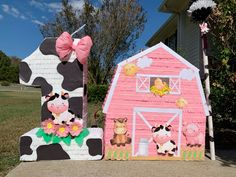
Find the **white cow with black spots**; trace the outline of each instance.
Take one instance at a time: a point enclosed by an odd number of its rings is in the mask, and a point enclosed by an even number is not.
[[[152,127],[152,137],[155,144],[156,144],[157,152],[160,155],[164,155],[168,154],[169,156],[173,156],[175,152],[177,149],[176,143],[172,140],[171,133],[171,125],[161,125]]]

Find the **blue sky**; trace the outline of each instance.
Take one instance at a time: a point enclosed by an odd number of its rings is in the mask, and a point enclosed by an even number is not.
[[[55,13],[60,10],[60,0],[0,0],[0,49],[5,53],[10,56],[16,56],[23,59],[32,53],[36,49],[43,39],[43,38],[39,30],[39,25],[41,25],[49,20],[54,18]],[[147,21],[144,32],[136,42],[136,49],[137,51],[144,48],[147,41],[159,28],[167,19],[169,16],[169,14],[163,13],[158,12],[158,8],[163,0],[140,0],[140,2],[143,7],[147,12]],[[69,0],[72,5],[77,9],[81,8],[83,4],[81,0]],[[94,0],[95,4],[99,2],[99,0]]]

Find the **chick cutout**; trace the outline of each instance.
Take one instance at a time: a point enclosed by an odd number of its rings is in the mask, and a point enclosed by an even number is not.
[[[180,98],[176,101],[176,105],[180,108],[182,109],[188,104],[187,100],[184,99],[184,98]]]
[[[155,79],[154,84],[155,85],[151,86],[150,90],[155,96],[158,95],[162,97],[164,95],[168,94],[171,90],[171,88],[166,84],[168,83],[164,82],[159,78],[156,78],[158,79]]]
[[[133,63],[129,63],[125,65],[124,68],[124,72],[126,76],[133,76],[137,73],[138,69],[138,67]]]

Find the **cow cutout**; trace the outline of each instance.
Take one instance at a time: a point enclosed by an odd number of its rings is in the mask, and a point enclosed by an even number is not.
[[[48,38],[44,39],[38,48],[29,56],[20,62],[20,83],[29,86],[39,86],[41,89],[41,128],[35,128],[21,136],[20,141],[20,160],[23,161],[50,160],[67,159],[80,160],[98,160],[102,158],[103,152],[103,130],[100,128],[86,128],[87,112],[87,63],[84,57],[82,63],[77,54],[74,50],[74,46],[78,46],[83,39],[71,39],[71,51],[62,59],[57,51],[58,39],[63,39],[62,35],[70,35],[65,32],[58,38]],[[80,50],[82,56],[85,56],[82,50]],[[89,51],[91,46],[89,46],[87,50]],[[86,37],[91,40],[87,35]],[[92,40],[90,44],[92,46]]]

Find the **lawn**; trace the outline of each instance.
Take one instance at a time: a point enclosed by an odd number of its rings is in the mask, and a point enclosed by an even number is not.
[[[18,164],[19,164],[19,137],[23,134],[31,129],[40,125],[40,97],[41,93],[37,89],[33,91],[25,91],[23,88],[23,91],[0,91],[0,136],[0,176],[5,176],[8,172],[10,170]],[[88,117],[91,119],[88,119],[88,126],[94,123],[93,119],[93,115],[95,111],[101,107],[101,104],[89,104]]]

